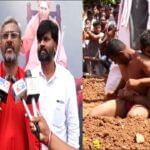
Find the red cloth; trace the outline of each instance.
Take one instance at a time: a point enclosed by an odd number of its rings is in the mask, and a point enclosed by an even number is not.
[[[74,78],[75,80],[76,87],[76,91],[77,97],[78,107],[81,107],[82,103],[82,92],[81,88],[82,82],[82,78]]]
[[[126,102],[126,106],[128,112],[134,104],[134,103],[127,101]]]
[[[25,110],[21,101],[18,101],[16,102],[13,95],[12,89],[10,86],[9,92],[6,103],[1,102],[0,105],[0,106],[2,109],[2,111],[0,111],[0,149],[3,150],[39,150],[40,148],[40,144],[39,142],[32,133],[29,126],[29,122],[28,118],[25,117]],[[16,75],[17,80],[24,77],[24,71],[20,68],[18,66],[18,68],[17,77]],[[0,76],[4,78],[5,77],[5,73],[3,67],[3,63],[1,63],[0,66]]]

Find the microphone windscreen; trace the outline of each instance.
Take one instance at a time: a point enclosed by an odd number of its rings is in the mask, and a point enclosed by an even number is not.
[[[11,80],[11,76],[10,75],[6,75],[5,78],[8,82],[9,81]]]
[[[26,70],[25,75],[25,77],[32,77],[31,70]]]
[[[11,79],[12,83],[15,83],[17,80],[15,76],[12,76]]]
[[[17,80],[15,76],[6,75],[5,78],[7,81],[12,81],[10,82],[15,83]]]

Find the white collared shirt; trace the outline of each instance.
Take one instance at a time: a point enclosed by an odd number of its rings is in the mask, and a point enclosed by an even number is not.
[[[38,77],[40,91],[39,104],[40,111],[46,120],[49,126],[53,133],[54,133],[62,140],[72,146],[76,148],[79,148],[79,122],[78,113],[77,100],[74,79],[70,72],[66,69],[58,64],[56,64],[56,68],[54,74],[50,79],[48,82],[45,77],[45,76],[42,71],[41,66],[36,67],[32,72],[32,76],[34,77]]]

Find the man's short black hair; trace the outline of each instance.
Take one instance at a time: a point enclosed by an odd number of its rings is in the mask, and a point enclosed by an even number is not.
[[[93,12],[90,10],[87,11],[87,16],[90,17],[88,16],[93,16]]]
[[[141,50],[144,48],[147,48],[145,47],[150,46],[150,30],[146,30],[141,34],[140,38],[140,42]]]
[[[118,56],[120,52],[121,51],[125,49],[126,45],[121,41],[117,39],[113,39],[107,43],[106,46],[106,54],[108,57],[113,56]]]
[[[100,7],[100,4],[95,3],[92,8],[94,9],[96,7],[99,11]]]
[[[98,20],[97,20],[93,23],[93,27],[96,27],[101,25],[100,21]]]
[[[43,20],[39,25],[38,29],[37,30],[37,40],[40,41],[41,41],[43,36],[47,33],[50,32],[52,37],[54,41],[58,44],[58,34],[59,30],[57,24],[56,25],[53,21],[49,20]]]

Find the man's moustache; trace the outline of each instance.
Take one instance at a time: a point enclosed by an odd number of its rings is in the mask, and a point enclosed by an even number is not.
[[[40,52],[46,52],[48,51],[44,48],[39,49]]]
[[[10,48],[13,49],[14,52],[14,47],[12,45],[8,45],[5,47],[5,51]]]

